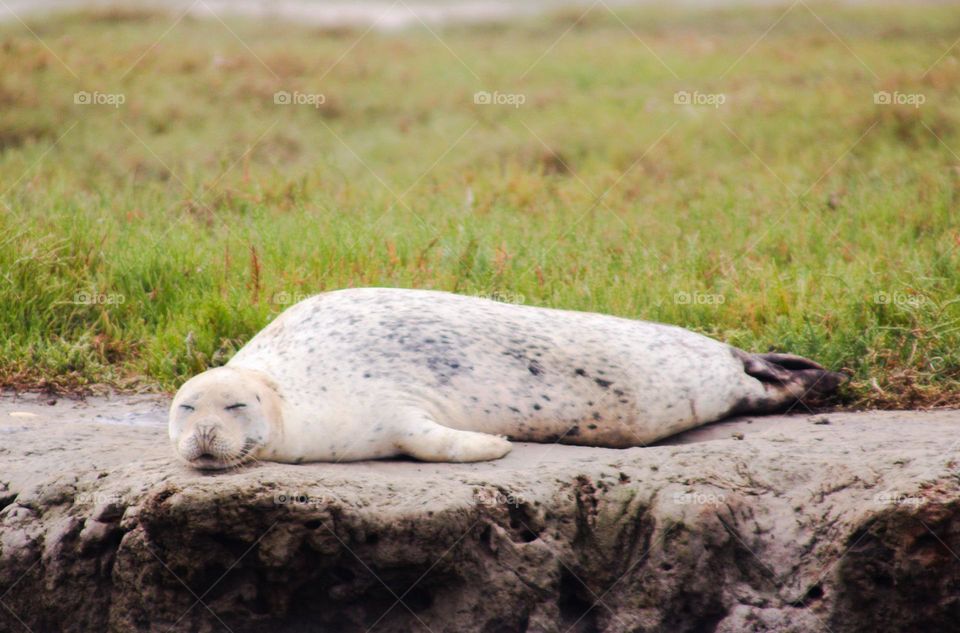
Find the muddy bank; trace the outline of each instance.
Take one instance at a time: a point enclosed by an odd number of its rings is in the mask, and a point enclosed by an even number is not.
[[[959,630],[960,530],[957,447],[960,412],[896,412],[741,419],[684,435],[679,443],[625,450],[524,444],[502,461],[475,465],[423,464],[409,461],[291,466],[264,464],[225,474],[201,475],[174,463],[165,438],[163,397],[69,402],[7,396],[0,408],[0,631],[237,631],[633,631],[848,631]]]

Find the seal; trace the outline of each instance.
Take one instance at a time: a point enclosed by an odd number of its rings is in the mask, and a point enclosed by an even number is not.
[[[807,359],[789,354],[752,354],[680,327],[591,313],[532,307],[435,291],[382,288],[359,288],[322,293],[293,305],[260,332],[224,366],[201,373],[182,385],[170,406],[169,435],[177,454],[191,466],[204,469],[230,468],[255,459],[290,463],[359,460],[404,455],[427,461],[469,462],[498,459],[510,451],[510,440],[563,443],[618,448],[640,446],[734,414],[760,414],[778,411],[800,402],[816,402],[833,392],[846,378]]]

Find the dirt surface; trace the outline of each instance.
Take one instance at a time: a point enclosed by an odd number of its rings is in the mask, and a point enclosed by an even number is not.
[[[959,412],[876,412],[739,419],[687,433],[662,446],[621,450],[521,443],[502,461],[467,465],[392,461],[292,466],[266,463],[214,476],[191,471],[174,461],[165,435],[166,398],[153,396],[92,398],[84,402],[4,394],[0,407],[0,631],[399,631],[466,632],[553,631],[824,631],[960,630],[960,515]]]

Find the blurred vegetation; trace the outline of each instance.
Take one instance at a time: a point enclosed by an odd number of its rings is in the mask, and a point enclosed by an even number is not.
[[[0,384],[80,391],[99,383],[126,389],[171,389],[190,374],[221,363],[275,315],[302,296],[346,286],[384,285],[496,294],[531,304],[604,312],[683,325],[753,351],[788,350],[854,374],[844,399],[849,406],[921,406],[960,401],[960,219],[960,99],[960,15],[950,7],[829,8],[732,11],[608,10],[599,5],[584,16],[572,11],[501,26],[461,26],[382,33],[261,22],[201,20],[137,11],[85,13],[0,26]],[[488,91],[523,104],[475,104],[477,91]],[[698,99],[722,105],[675,104],[681,90]],[[875,103],[879,91],[902,103]],[[301,103],[275,103],[278,91]]]

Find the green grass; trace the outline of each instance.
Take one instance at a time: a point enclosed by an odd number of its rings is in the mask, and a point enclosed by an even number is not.
[[[596,311],[679,324],[751,350],[789,349],[855,375],[844,400],[853,405],[907,406],[954,402],[960,383],[960,129],[960,48],[945,53],[960,35],[960,15],[949,7],[848,9],[798,6],[777,23],[784,9],[699,12],[593,10],[581,20],[572,12],[501,27],[454,27],[389,34],[262,23],[203,21],[133,12],[86,14],[0,27],[0,384],[16,386],[170,388],[193,373],[220,363],[294,299],[321,291],[362,284],[435,288],[465,293],[501,293],[530,304]],[[524,95],[521,107],[474,104],[473,94],[482,90]],[[680,90],[725,96],[721,107],[676,105],[673,95]],[[874,104],[875,91],[924,95],[923,106]],[[125,95],[122,106],[74,104],[77,91]],[[276,105],[275,91],[325,95],[323,105]]]

